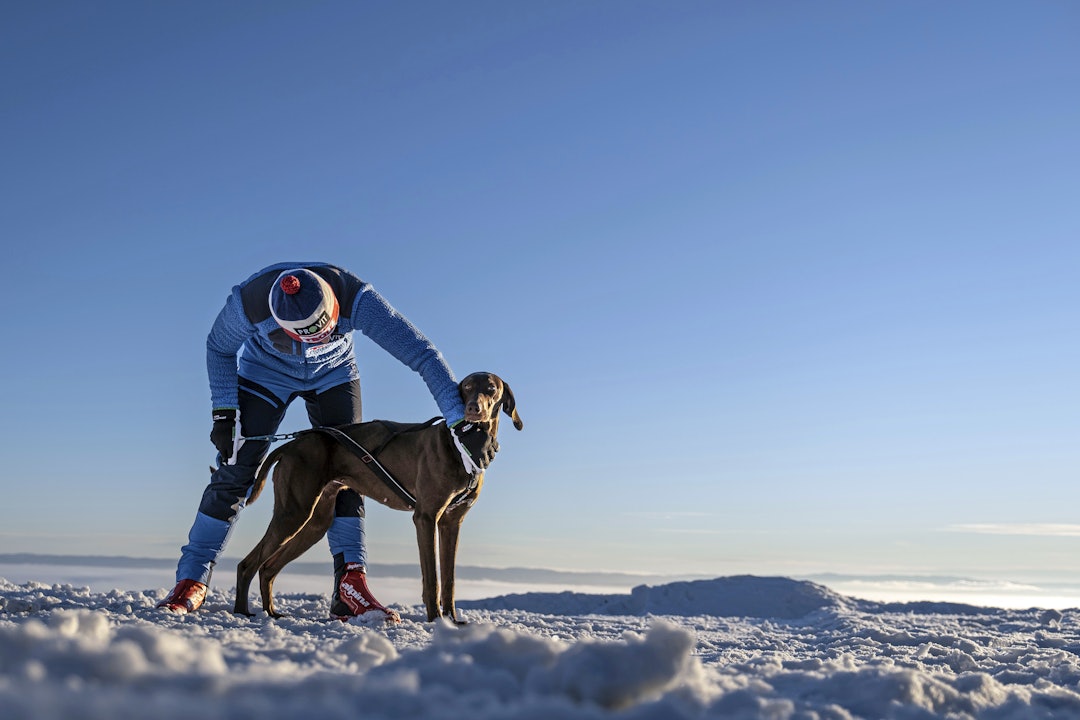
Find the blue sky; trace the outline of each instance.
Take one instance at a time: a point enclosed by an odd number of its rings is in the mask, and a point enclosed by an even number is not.
[[[892,572],[1062,576],[1080,570],[1077,410],[1080,135],[1080,9],[1067,2],[559,2],[536,3],[61,2],[8,4],[0,13],[0,135],[4,144],[0,191],[8,319],[19,328],[0,357],[4,502],[0,504],[0,551],[174,557],[185,538],[213,457],[204,357],[206,333],[231,286],[265,265],[290,259],[337,262],[370,282],[438,344],[459,377],[477,368],[498,371],[515,390],[526,431],[504,427],[501,452],[464,530],[461,563],[480,565],[683,573]],[[438,412],[419,378],[362,338],[358,343],[366,417],[421,421]],[[372,507],[368,532],[373,562],[411,562],[416,552],[409,516]],[[227,555],[245,554],[265,528],[270,502],[246,509]],[[304,427],[298,406],[282,430]]]

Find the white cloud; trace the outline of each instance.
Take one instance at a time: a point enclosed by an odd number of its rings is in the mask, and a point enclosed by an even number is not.
[[[951,532],[979,534],[1036,536],[1051,537],[1080,537],[1080,524],[1030,523],[981,523],[952,525],[946,529]]]
[[[628,511],[621,514],[630,517],[660,520],[680,519],[689,518],[702,518],[715,517],[716,513],[703,512],[697,511]]]

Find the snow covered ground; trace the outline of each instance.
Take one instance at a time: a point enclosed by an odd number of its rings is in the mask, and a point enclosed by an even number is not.
[[[857,600],[808,581],[743,576],[637,586],[628,593],[528,592],[459,602],[469,626],[424,622],[419,605],[395,604],[403,623],[325,621],[328,594],[279,591],[278,602],[289,618],[234,617],[230,592],[216,592],[202,612],[189,616],[167,614],[152,607],[166,590],[107,589],[0,580],[0,707],[4,718],[170,719],[317,718],[548,719],[647,718],[1080,718],[1080,610],[986,608],[938,602],[900,604]]]

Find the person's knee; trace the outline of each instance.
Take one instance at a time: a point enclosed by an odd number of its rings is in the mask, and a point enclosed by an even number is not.
[[[204,491],[199,511],[218,520],[230,521],[242,509],[253,484],[255,475],[255,467],[235,465],[224,465],[212,474],[210,482]]]
[[[364,517],[364,504],[363,497],[358,493],[352,490],[347,489],[339,492],[336,499],[335,508],[335,517]]]

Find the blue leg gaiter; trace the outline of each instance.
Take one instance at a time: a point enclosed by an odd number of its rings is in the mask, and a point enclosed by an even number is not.
[[[342,554],[346,563],[358,563],[365,567],[367,567],[364,517],[354,515],[346,517],[339,516],[334,518],[333,522],[327,532],[327,537],[332,555]]]
[[[199,511],[189,533],[188,542],[181,550],[181,556],[177,569],[177,582],[188,579],[208,584],[217,559],[226,546],[234,524],[233,522],[218,520]]]

